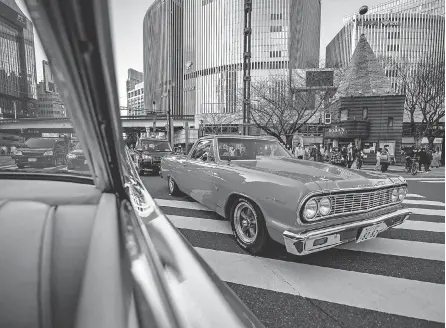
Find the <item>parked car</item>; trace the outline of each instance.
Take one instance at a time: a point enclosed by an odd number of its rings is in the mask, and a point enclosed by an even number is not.
[[[67,156],[67,169],[69,170],[84,171],[89,171],[89,168],[88,163],[84,155],[84,153],[80,143],[77,143],[74,148]]]
[[[155,174],[159,173],[161,162],[161,158],[166,155],[170,154],[173,152],[168,140],[164,139],[152,138],[145,137],[139,139],[136,144],[135,151],[138,155],[139,169],[139,174],[142,175],[146,172],[151,172]]]
[[[25,166],[34,167],[44,167],[55,166],[65,163],[65,158],[68,149],[65,141],[55,138],[38,138],[31,138],[26,141],[23,146],[17,149],[14,153],[14,159],[18,168],[24,168]]]
[[[277,140],[271,138],[243,136],[211,136],[198,140],[188,156],[171,155],[163,158],[160,175],[166,181],[171,194],[176,194],[182,191],[197,201],[229,220],[236,240],[240,246],[254,254],[264,252],[272,239],[284,245],[289,253],[303,255],[327,249],[348,242],[361,242],[374,238],[381,232],[402,223],[410,216],[411,212],[401,206],[407,192],[407,183],[403,177],[349,170],[339,166],[297,159],[291,156]]]

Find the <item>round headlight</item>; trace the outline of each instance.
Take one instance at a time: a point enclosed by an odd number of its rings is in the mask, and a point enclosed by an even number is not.
[[[303,213],[304,217],[309,220],[315,217],[317,213],[318,209],[318,204],[316,200],[312,199],[306,203]]]
[[[392,191],[391,200],[392,202],[396,202],[398,200],[399,194],[398,189],[393,189]]]
[[[399,187],[398,194],[398,199],[401,201],[403,201],[406,196],[407,192],[407,189],[405,187],[401,187],[400,189]]]
[[[324,216],[328,215],[330,213],[331,209],[331,202],[329,198],[325,197],[319,200],[319,213]]]

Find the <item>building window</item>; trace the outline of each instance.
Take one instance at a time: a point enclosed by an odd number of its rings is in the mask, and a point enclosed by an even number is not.
[[[393,127],[393,117],[388,117],[388,127]]]
[[[340,112],[340,121],[347,121],[348,119],[348,109],[341,109]]]
[[[282,20],[283,18],[283,17],[282,13],[277,13],[279,14],[271,14],[271,20]]]
[[[331,113],[325,113],[325,124],[331,124]]]
[[[282,26],[270,26],[270,32],[282,32]]]
[[[368,118],[368,108],[364,107],[362,111],[362,116],[363,120],[367,120]]]
[[[273,58],[281,57],[281,51],[270,51],[270,57]]]

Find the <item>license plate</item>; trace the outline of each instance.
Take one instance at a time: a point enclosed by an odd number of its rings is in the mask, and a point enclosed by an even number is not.
[[[28,158],[28,162],[35,162],[38,160],[35,158]]]
[[[381,223],[376,225],[370,226],[363,228],[357,240],[357,243],[376,238],[379,233],[385,230],[387,226],[386,227],[385,223]]]
[[[87,164],[87,160],[84,160],[84,164]]]

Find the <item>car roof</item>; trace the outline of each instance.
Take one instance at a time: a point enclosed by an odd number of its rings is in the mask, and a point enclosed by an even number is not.
[[[227,134],[225,135],[219,135],[207,136],[203,137],[203,139],[210,138],[226,138],[243,139],[252,140],[256,139],[261,140],[276,140],[276,138],[271,136],[257,136],[245,135],[231,134]]]
[[[139,140],[143,141],[141,140],[156,141],[168,141],[167,139],[151,138],[147,137],[143,137],[139,139]]]

